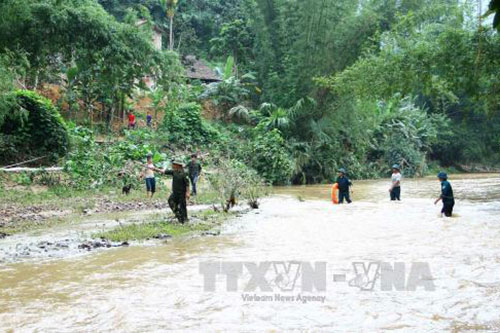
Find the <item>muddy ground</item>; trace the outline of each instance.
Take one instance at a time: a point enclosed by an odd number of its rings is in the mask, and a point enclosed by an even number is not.
[[[47,200],[36,197],[35,203],[12,200],[7,200],[0,204],[0,263],[8,263],[22,261],[65,257],[124,246],[134,245],[140,242],[131,242],[127,241],[113,242],[103,238],[97,238],[96,234],[122,226],[160,221],[171,223],[177,223],[170,210],[165,195],[159,196],[152,200],[138,197],[126,197],[119,195],[98,195],[70,198],[54,198]],[[214,230],[195,233],[185,236],[214,236],[218,235],[217,224],[212,220],[205,220],[199,217],[204,211],[213,210],[213,204],[199,204],[195,199],[188,204],[188,210],[190,214],[190,224],[195,225],[200,224],[213,225]],[[160,234],[139,243],[147,242],[172,241],[171,235],[165,234]],[[244,205],[235,207],[234,211],[238,214],[244,213],[247,209]]]
[[[0,208],[0,233],[2,229],[16,232],[19,229],[25,230],[29,226],[43,226],[44,223],[52,219],[61,219],[73,214],[85,216],[89,216],[94,214],[120,212],[136,212],[148,210],[159,210],[168,208],[168,202],[159,200],[155,201],[121,202],[108,199],[102,199],[94,204],[83,205],[84,208],[75,208],[61,207],[56,203],[32,205],[28,206],[9,206]],[[88,202],[88,199],[79,199],[83,203]]]

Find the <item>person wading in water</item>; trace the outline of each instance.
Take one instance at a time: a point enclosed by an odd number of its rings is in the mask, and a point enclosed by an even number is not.
[[[349,190],[350,190],[350,186],[352,186],[352,182],[346,177],[346,171],[344,168],[340,168],[338,172],[339,172],[337,180],[339,195],[338,201],[341,205],[345,199],[348,204],[352,203],[351,202]]]
[[[180,223],[184,223],[188,221],[187,208],[187,202],[190,198],[189,189],[189,181],[187,176],[184,170],[184,164],[179,161],[174,161],[172,164],[172,170],[165,170],[164,174],[172,176],[172,192],[168,200],[169,205],[171,209]]]
[[[391,186],[389,190],[390,195],[390,199],[393,201],[397,200],[400,201],[400,197],[401,189],[400,184],[401,186],[401,180],[402,176],[400,172],[400,168],[398,164],[394,164],[392,167],[392,172],[391,182],[392,180]]]
[[[441,215],[445,215],[447,217],[451,217],[455,203],[454,198],[452,187],[449,181],[447,179],[449,178],[445,172],[440,172],[437,176],[441,184],[441,195],[437,200],[436,198],[435,205],[440,201],[444,202],[443,203],[443,207],[441,211]]]

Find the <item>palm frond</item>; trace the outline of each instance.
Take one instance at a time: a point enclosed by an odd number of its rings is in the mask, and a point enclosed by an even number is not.
[[[251,121],[250,116],[250,110],[244,106],[242,105],[237,105],[229,110],[228,113],[229,117],[237,119],[241,121],[247,122],[247,123]]]

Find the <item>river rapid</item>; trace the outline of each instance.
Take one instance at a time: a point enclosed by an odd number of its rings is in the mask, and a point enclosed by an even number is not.
[[[117,332],[194,331],[306,331],[378,332],[382,331],[425,332],[482,330],[500,332],[500,175],[461,175],[450,178],[457,199],[453,218],[440,218],[440,205],[432,204],[441,189],[435,177],[402,181],[402,202],[389,202],[389,180],[361,181],[354,183],[353,205],[331,205],[329,186],[312,186],[276,188],[273,196],[262,201],[261,209],[225,223],[220,236],[179,239],[167,243],[141,244],[101,251],[77,257],[6,264],[0,265],[0,331],[31,332],[75,332],[90,331]]]

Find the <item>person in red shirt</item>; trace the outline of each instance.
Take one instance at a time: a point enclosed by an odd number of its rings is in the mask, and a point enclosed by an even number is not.
[[[130,129],[134,129],[136,125],[135,119],[135,115],[131,112],[129,112],[128,117],[128,128]]]

